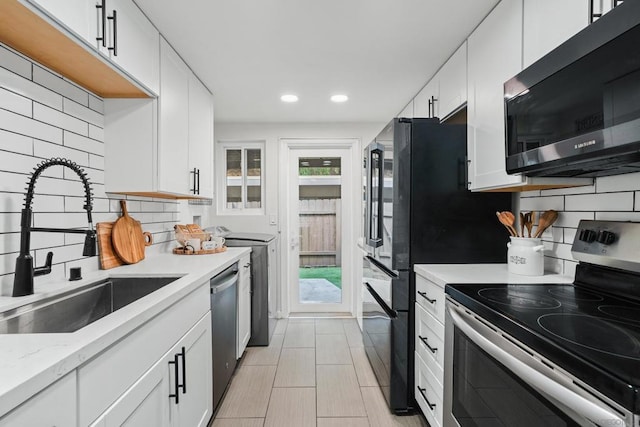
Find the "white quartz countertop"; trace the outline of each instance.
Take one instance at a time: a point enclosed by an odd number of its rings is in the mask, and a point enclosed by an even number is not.
[[[424,277],[444,287],[447,284],[463,283],[470,284],[504,283],[513,284],[556,283],[573,283],[573,277],[550,273],[540,276],[526,276],[509,273],[507,269],[507,264],[415,264],[414,269],[415,273]]]
[[[88,274],[81,281],[57,283],[36,290],[36,294],[25,297],[0,297],[0,312],[33,301],[110,277],[155,276],[182,276],[177,280],[73,333],[43,334],[0,334],[0,417],[38,392],[73,370],[172,305],[249,252],[250,248],[236,247],[219,254],[205,255],[193,255],[155,254],[138,263]]]

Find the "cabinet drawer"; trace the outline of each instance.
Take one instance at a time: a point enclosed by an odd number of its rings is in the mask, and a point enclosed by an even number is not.
[[[169,350],[210,308],[209,293],[209,286],[207,282],[159,315],[151,319],[129,335],[78,369],[79,425],[89,425],[111,405]]]
[[[422,306],[426,311],[434,316],[440,323],[444,325],[445,304],[445,293],[443,288],[419,275],[416,275],[416,302]]]
[[[420,356],[416,355],[415,383],[416,385],[415,398],[427,420],[431,426],[441,426],[443,422],[443,389],[435,385],[436,383],[435,378]]]
[[[422,359],[430,368],[439,384],[442,388],[443,380],[444,352],[444,342],[443,338],[444,332],[444,326],[437,322],[435,318],[428,313],[418,304],[416,304],[416,330],[415,347],[416,351]]]

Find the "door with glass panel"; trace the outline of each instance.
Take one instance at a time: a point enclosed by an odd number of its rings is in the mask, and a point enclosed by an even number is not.
[[[289,202],[291,218],[289,229],[291,239],[289,259],[290,270],[289,279],[290,308],[292,312],[349,312],[351,301],[351,285],[350,280],[351,266],[344,262],[345,240],[349,238],[345,225],[345,204],[351,203],[352,182],[350,174],[350,149],[301,149],[290,151]]]

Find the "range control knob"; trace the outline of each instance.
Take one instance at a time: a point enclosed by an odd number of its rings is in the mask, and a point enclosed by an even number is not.
[[[582,231],[581,229],[579,236],[579,240],[583,241],[587,243],[590,243],[596,240],[597,234],[594,230],[587,229],[583,229]]]
[[[598,233],[597,237],[597,241],[602,244],[607,245],[614,243],[616,239],[616,235],[613,232],[602,230]]]

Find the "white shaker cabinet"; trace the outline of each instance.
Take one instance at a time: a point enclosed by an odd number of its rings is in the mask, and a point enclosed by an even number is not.
[[[238,285],[238,318],[237,322],[238,326],[237,353],[237,360],[241,357],[251,337],[251,268],[250,255],[246,254],[238,263],[240,269]]]
[[[160,87],[160,94],[158,103],[159,115],[158,150],[159,188],[170,193],[183,194],[189,194],[189,160],[188,143],[189,121],[189,81],[190,71],[187,66],[169,44],[161,37],[160,44],[160,68],[161,72]]]
[[[159,90],[159,54],[160,50],[159,41],[160,37],[159,33],[153,25],[131,0],[106,0],[107,16],[106,41],[108,53],[112,61],[141,83],[157,94]]]
[[[90,0],[68,0],[64,1],[56,0],[28,0],[28,2],[36,6],[57,21],[93,46],[95,46],[97,36],[94,30],[96,23],[97,17],[100,12],[95,6],[94,2]]]
[[[415,97],[413,100],[413,117],[422,118],[438,117],[437,112],[433,110],[439,98],[439,83],[438,79],[434,77],[429,81]]]
[[[522,185],[524,179],[519,175],[507,175],[505,161],[504,97],[503,83],[521,70],[522,58],[522,0],[502,0],[468,38],[468,135],[469,185],[470,190],[477,190]]]
[[[587,26],[589,22],[589,0],[524,0],[523,56],[523,66],[527,67]]]
[[[435,104],[435,116],[445,120],[448,116],[457,111],[467,102],[467,42],[465,41],[454,53],[441,68],[436,75],[439,86],[439,90]]]
[[[0,427],[22,427],[45,426],[76,426],[77,422],[76,371],[73,371],[34,396],[0,419]]]
[[[213,97],[206,87],[201,83],[192,72],[189,79],[189,153],[190,189],[195,189],[194,193],[202,197],[213,198],[213,177],[214,111]]]

